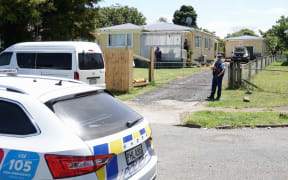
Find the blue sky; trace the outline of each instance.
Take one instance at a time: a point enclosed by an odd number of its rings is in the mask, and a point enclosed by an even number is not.
[[[258,33],[258,30],[266,31],[274,25],[281,15],[288,16],[288,0],[238,0],[236,1],[222,0],[155,0],[103,0],[98,5],[101,7],[113,5],[117,3],[122,5],[126,5],[137,8],[147,19],[147,24],[155,23],[161,17],[166,17],[171,23],[175,10],[180,9],[181,5],[192,5],[198,15],[197,22],[198,26],[208,29],[211,31],[216,31],[216,35],[217,35],[223,38],[229,33],[235,32],[243,28],[248,28],[253,30]]]

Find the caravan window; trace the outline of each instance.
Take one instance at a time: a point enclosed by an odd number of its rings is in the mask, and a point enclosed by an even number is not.
[[[72,68],[72,54],[70,53],[17,53],[17,63],[20,68],[27,68],[46,69],[52,69],[67,70],[71,70]]]

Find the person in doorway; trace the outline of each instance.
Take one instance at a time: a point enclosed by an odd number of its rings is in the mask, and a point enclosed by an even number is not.
[[[161,62],[162,58],[162,53],[159,47],[157,47],[154,53],[155,53],[156,61],[156,66],[158,69],[160,64],[159,63]]]
[[[184,49],[186,50],[187,54],[187,58],[189,59],[190,58],[189,53],[189,43],[187,39],[185,39],[184,42]]]
[[[217,60],[211,68],[213,72],[212,88],[210,96],[207,97],[207,100],[220,100],[222,88],[222,81],[224,76],[225,70],[225,65],[223,61],[222,60],[222,55],[220,54],[217,55]],[[214,99],[215,91],[216,93],[216,88],[218,88],[217,95],[216,99]]]

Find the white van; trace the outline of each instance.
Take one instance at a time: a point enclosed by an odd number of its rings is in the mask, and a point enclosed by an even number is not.
[[[0,69],[16,69],[19,74],[39,75],[46,76],[51,76],[68,78],[82,81],[92,85],[96,85],[105,89],[105,68],[101,50],[96,43],[86,42],[27,42],[23,43],[20,43],[13,45],[1,52],[0,57]]]

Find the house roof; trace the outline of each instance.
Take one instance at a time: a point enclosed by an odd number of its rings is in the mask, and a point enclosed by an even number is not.
[[[233,37],[225,39],[225,41],[242,40],[265,40],[265,38],[261,37],[252,36],[246,35],[243,36]]]
[[[134,24],[128,23],[126,24],[124,24],[113,26],[101,28],[98,30],[102,31],[117,30],[140,30],[143,28],[140,26]]]
[[[143,30],[152,31],[190,31],[195,29],[193,28],[187,27],[185,26],[177,25],[169,23],[161,22],[157,22],[159,23],[149,24],[151,25],[147,25],[141,26],[145,29]]]

